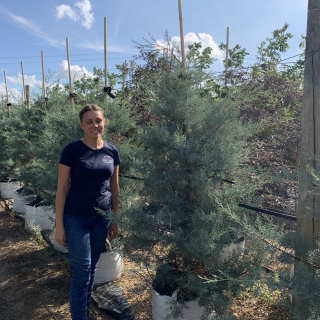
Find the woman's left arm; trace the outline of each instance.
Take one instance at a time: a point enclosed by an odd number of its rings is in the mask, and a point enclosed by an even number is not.
[[[120,190],[119,187],[119,165],[115,165],[117,166],[114,166],[114,170],[113,174],[110,179],[110,185],[111,199],[112,209],[114,213],[118,215],[119,201]],[[110,226],[108,239],[111,241],[116,237],[118,232],[118,228],[117,224],[118,223],[112,222]]]

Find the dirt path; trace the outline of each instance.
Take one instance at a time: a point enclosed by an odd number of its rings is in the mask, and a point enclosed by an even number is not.
[[[24,227],[24,221],[15,217],[6,209],[3,200],[0,203],[0,319],[5,320],[34,320],[38,319],[45,320],[67,320],[71,319],[69,312],[68,298],[69,270],[68,264],[46,243],[39,244],[32,238],[30,232],[26,231]],[[149,320],[152,318],[151,313],[151,301],[147,291],[143,284],[142,278],[130,262],[125,262],[125,271],[121,281],[122,283],[131,282],[130,289],[125,289],[126,294],[134,312],[140,320]],[[110,320],[115,318],[109,316],[94,304],[93,309],[97,320]],[[141,291],[139,299],[135,299],[134,289]],[[119,280],[114,283],[121,286]]]
[[[4,201],[0,201],[0,320],[71,320],[68,302],[69,268],[67,263],[44,241],[41,245],[32,238],[30,233],[24,229],[24,220],[14,217],[6,207]],[[137,319],[142,320],[152,320],[151,295],[151,283],[146,272],[136,264],[124,258],[124,270],[120,279],[113,281],[115,285],[123,288],[127,299]],[[268,304],[258,299],[249,298],[248,299],[235,301],[232,307],[232,311],[240,320],[291,320],[288,310]],[[101,310],[94,303],[93,310],[97,320],[110,320],[114,319]]]
[[[67,286],[69,274],[67,265],[60,260],[57,254],[46,245],[41,245],[31,239],[30,234],[24,228],[24,221],[11,216],[5,209],[1,201],[0,216],[0,318],[8,320],[15,319],[25,320],[36,319],[69,319],[67,303]]]

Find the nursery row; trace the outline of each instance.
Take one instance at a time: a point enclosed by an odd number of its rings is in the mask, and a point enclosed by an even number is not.
[[[183,70],[171,55],[163,56],[149,55],[149,70],[136,69],[128,91],[124,83],[123,90],[117,99],[108,102],[90,90],[85,100],[101,105],[108,120],[104,138],[119,149],[121,159],[120,172],[120,182],[121,192],[119,225],[124,238],[134,242],[135,250],[130,258],[152,264],[153,298],[159,297],[165,305],[158,306],[154,303],[154,320],[163,320],[167,317],[158,310],[166,310],[172,319],[186,319],[199,320],[202,316],[211,319],[227,314],[231,317],[229,308],[234,297],[254,287],[258,295],[266,285],[271,289],[282,289],[284,300],[288,294],[287,288],[292,284],[292,276],[286,266],[293,263],[292,256],[286,254],[280,255],[278,248],[294,249],[294,240],[283,234],[280,226],[248,215],[236,204],[254,199],[256,190],[273,180],[264,169],[249,164],[248,157],[250,150],[250,139],[259,131],[260,123],[251,121],[252,102],[256,97],[247,95],[248,86],[236,86],[229,88],[227,97],[221,98],[214,95],[204,83],[208,83],[209,76],[204,70],[207,66],[201,59],[205,54],[196,53],[199,48],[195,47],[190,52],[190,64]],[[48,100],[44,101],[41,97],[34,99],[29,109],[22,104],[11,109],[10,115],[6,109],[0,109],[0,139],[3,143],[0,153],[0,178],[6,182],[19,181],[23,189],[18,195],[25,197],[35,197],[32,214],[39,207],[53,207],[57,181],[57,169],[62,148],[67,144],[82,137],[76,110],[82,106],[76,104],[73,112],[66,92],[53,89],[48,93]],[[244,236],[250,241],[250,247],[244,247]],[[200,308],[197,314],[191,314],[195,304]],[[190,302],[193,308],[184,308]],[[274,271],[266,274],[266,268]],[[226,180],[236,182],[229,185]]]

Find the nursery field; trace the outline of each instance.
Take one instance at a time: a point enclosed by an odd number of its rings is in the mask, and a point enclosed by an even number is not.
[[[0,205],[0,319],[9,320],[33,320],[38,319],[45,320],[49,319],[64,320],[71,319],[69,312],[68,299],[69,270],[67,262],[44,241],[40,242],[24,228],[24,221],[10,213],[8,202],[1,200]],[[128,300],[135,316],[140,320],[152,320],[150,287],[151,283],[145,270],[125,257],[124,262],[124,270],[121,278],[113,283],[125,289],[125,296]],[[249,295],[235,301],[231,310],[238,319],[250,319],[287,320],[291,319],[288,310],[275,306],[271,296],[260,299],[255,299]],[[93,308],[96,319],[113,319],[94,304]]]

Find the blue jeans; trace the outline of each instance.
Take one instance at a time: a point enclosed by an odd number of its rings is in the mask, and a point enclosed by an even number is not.
[[[64,214],[64,226],[66,234],[66,241],[69,254],[69,261],[71,268],[71,279],[69,295],[70,305],[70,309],[72,320],[87,320],[86,312],[91,301],[91,294],[93,287],[96,268],[99,259],[105,243],[110,225],[110,221],[108,217],[99,214],[99,215],[92,217],[81,217]]]

